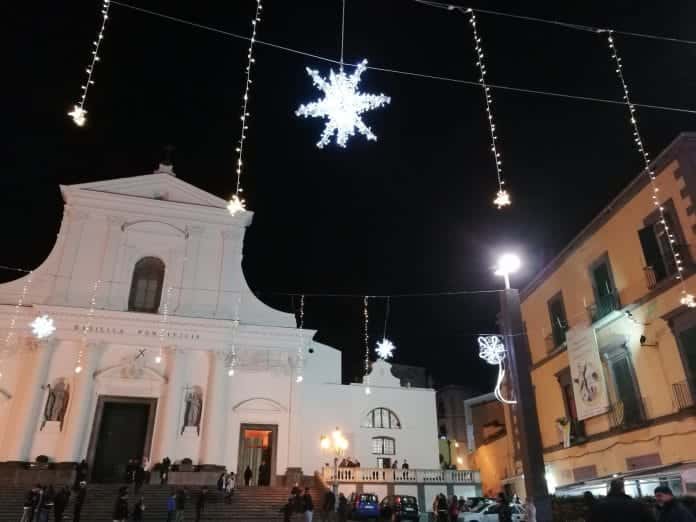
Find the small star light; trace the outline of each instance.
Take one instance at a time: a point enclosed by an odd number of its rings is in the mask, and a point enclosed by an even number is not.
[[[366,94],[359,91],[358,86],[362,74],[366,69],[367,59],[357,64],[354,74],[349,76],[341,69],[337,74],[331,69],[328,81],[320,75],[318,71],[307,68],[307,72],[312,79],[315,86],[324,93],[324,98],[317,101],[302,105],[294,112],[298,116],[320,118],[326,118],[326,126],[317,145],[320,149],[328,144],[335,132],[335,142],[342,147],[346,147],[349,136],[354,136],[356,130],[370,140],[377,140],[376,136],[360,117],[363,113],[383,106],[390,103],[390,97],[384,95]]]
[[[496,198],[492,201],[497,207],[499,209],[505,206],[511,205],[511,201],[509,193],[506,190],[502,189],[497,192]]]
[[[82,127],[86,122],[86,113],[88,112],[81,107],[76,104],[71,112],[68,112],[68,115],[72,117],[73,120],[76,125]]]
[[[693,294],[687,293],[683,293],[683,294],[680,300],[681,304],[686,306],[690,308],[696,308],[696,299]]]
[[[53,319],[47,315],[43,315],[35,318],[30,324],[33,334],[36,338],[41,339],[45,338],[53,334],[56,330]]]
[[[395,348],[394,344],[389,340],[385,338],[381,341],[377,343],[376,353],[381,359],[386,360],[390,359],[393,355],[393,352]]]
[[[239,198],[236,193],[230,200],[227,206],[227,208],[231,215],[234,215],[238,212],[246,210],[245,201],[244,199]]]

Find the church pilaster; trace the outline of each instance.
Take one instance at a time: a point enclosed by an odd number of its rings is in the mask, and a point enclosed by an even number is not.
[[[188,356],[187,352],[172,347],[167,350],[166,360],[167,364],[167,374],[168,380],[165,394],[161,399],[161,403],[158,407],[157,424],[152,462],[160,462],[166,456],[173,460],[176,454],[176,446],[182,418],[183,392]]]
[[[226,374],[223,353],[211,351],[208,354],[209,364],[208,383],[206,392],[205,407],[203,414],[203,428],[202,435],[203,439],[200,462],[204,464],[222,465],[224,461],[224,452],[226,440],[227,422],[226,398],[229,378]]]

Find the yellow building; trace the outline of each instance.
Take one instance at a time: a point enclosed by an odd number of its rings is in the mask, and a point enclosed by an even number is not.
[[[522,290],[522,312],[533,361],[532,376],[549,483],[563,493],[595,488],[600,494],[605,482],[615,474],[646,479],[642,481],[630,481],[629,492],[646,493],[659,478],[681,476],[683,486],[691,482],[688,461],[696,461],[696,327],[696,309],[679,304],[683,288],[696,295],[696,134],[682,134],[653,162],[660,201],[673,239],[672,245],[682,261],[684,286],[674,277],[678,269],[671,252],[670,241],[651,196],[655,192],[645,172],[640,174],[596,217]],[[595,376],[608,398],[608,405],[598,414],[579,420],[577,387],[572,384],[567,335],[585,325],[594,331],[601,369]],[[558,422],[566,419],[567,427]]]

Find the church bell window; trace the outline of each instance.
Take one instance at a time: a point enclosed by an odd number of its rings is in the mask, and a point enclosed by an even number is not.
[[[158,313],[161,297],[164,278],[165,266],[163,262],[159,259],[154,257],[144,257],[135,264],[132,281],[128,305],[128,310],[137,312],[154,313]]]

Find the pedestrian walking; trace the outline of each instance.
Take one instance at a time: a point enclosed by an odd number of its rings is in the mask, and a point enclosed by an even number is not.
[[[112,520],[115,522],[127,522],[129,514],[128,503],[128,494],[126,486],[120,489],[114,506]]]
[[[202,514],[205,509],[207,499],[208,489],[204,486],[201,490],[197,499],[196,504],[196,515],[195,522],[200,522]]]
[[[217,488],[219,492],[223,492],[225,489],[225,482],[227,477],[227,473],[226,472],[222,472],[217,481]]]
[[[621,521],[642,522],[654,522],[655,518],[650,511],[644,504],[633,499],[625,494],[623,479],[613,479],[610,484],[610,489],[607,497],[594,503],[590,513],[589,522],[612,522]]]
[[[437,522],[448,522],[448,509],[447,500],[444,494],[441,494],[437,496],[434,502],[434,508],[433,510],[435,514]]]
[[[250,484],[251,480],[253,476],[253,473],[249,465],[245,468],[244,477],[245,485],[247,488]]]
[[[231,503],[234,492],[236,480],[235,475],[232,471],[226,476],[225,483],[225,498],[226,502]]]
[[[177,522],[183,522],[184,518],[186,502],[186,491],[183,489],[179,489],[176,494],[175,501],[176,505],[175,520]]]
[[[132,518],[133,522],[143,522],[144,512],[146,508],[144,501],[144,497],[141,496],[139,500],[136,503],[133,508]]]
[[[174,522],[175,518],[176,508],[176,494],[174,490],[167,498],[167,522]]]
[[[56,522],[62,521],[64,517],[64,513],[69,501],[70,495],[70,490],[69,486],[65,485],[56,495],[54,501],[54,518]]]
[[[321,517],[322,522],[326,522],[332,519],[336,506],[336,497],[332,490],[328,490],[324,496],[322,507],[322,513]]]
[[[31,522],[34,518],[35,511],[38,509],[39,495],[39,491],[41,487],[38,483],[31,489],[27,493],[25,500],[23,504],[23,508],[22,515],[19,522]]]
[[[305,491],[303,497],[302,496],[304,517],[305,522],[312,522],[313,518],[313,514],[314,508],[313,500],[311,496],[309,488],[305,488]]]
[[[146,476],[145,469],[141,466],[137,466],[134,471],[134,494],[137,495],[140,491],[145,480]]]
[[[512,511],[507,498],[505,494],[501,492],[498,496],[496,500],[499,507],[498,510],[498,518],[499,522],[512,522]]]
[[[658,508],[658,522],[696,522],[696,518],[677,500],[674,498],[672,490],[666,486],[658,486],[654,491],[656,501]]]
[[[41,502],[39,511],[38,522],[48,522],[50,515],[53,510],[54,505],[55,493],[54,487],[50,484],[44,491]]]
[[[347,518],[347,499],[343,493],[339,493],[337,513],[339,522],[346,522]]]
[[[165,456],[160,466],[160,475],[161,485],[166,485],[168,482],[168,476],[171,465],[171,461],[168,456]]]
[[[280,508],[280,512],[283,513],[283,522],[291,522],[293,511],[294,513],[294,500],[293,496],[290,496],[286,504],[285,504]]]
[[[457,495],[453,495],[450,502],[449,511],[450,522],[457,522],[459,513],[459,507]]]
[[[86,489],[86,481],[80,481],[76,495],[73,513],[73,522],[80,522],[81,518],[81,513],[86,497],[87,490]]]

